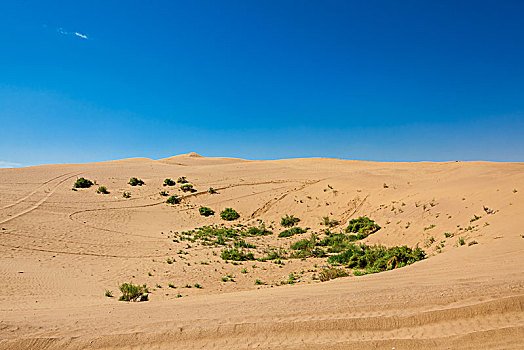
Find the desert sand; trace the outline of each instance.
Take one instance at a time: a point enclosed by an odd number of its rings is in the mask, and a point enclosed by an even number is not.
[[[88,164],[50,165],[0,170],[0,349],[182,349],[205,348],[236,349],[524,349],[524,163],[456,162],[387,163],[314,158],[267,161],[251,161],[229,158],[205,158],[193,153],[159,160],[140,158]],[[262,220],[275,234],[245,239],[256,245],[255,256],[263,255],[266,246],[289,248],[290,243],[325,229],[320,223],[324,215],[341,222],[331,230],[342,231],[350,219],[368,215],[383,228],[361,241],[366,244],[401,245],[424,248],[428,258],[405,267],[380,273],[340,278],[321,283],[316,277],[327,258],[285,259],[281,265],[268,260],[227,263],[220,258],[222,248],[175,240],[176,233],[211,224],[256,225]],[[118,302],[120,283],[148,284],[149,302]],[[309,232],[289,238],[278,238],[281,218],[287,214],[301,218],[300,227],[309,227]],[[162,187],[165,178],[176,179],[184,175],[197,191],[183,194],[178,186]],[[218,213],[228,206],[237,210],[241,218],[232,222],[222,221]],[[97,186],[72,192],[73,183],[80,177],[96,180]],[[163,190],[182,197],[181,204],[171,205],[158,193]],[[211,207],[217,214],[207,217],[198,214],[199,206]],[[144,180],[145,185],[133,187],[127,183],[132,176]],[[300,277],[296,284],[280,285],[292,273]],[[106,186],[110,194],[96,194],[96,187]],[[183,288],[197,283],[204,288]],[[122,198],[122,192],[130,192],[131,198]],[[221,281],[228,274],[234,281]],[[254,285],[257,278],[267,284]],[[211,186],[219,193],[207,193]],[[108,289],[115,297],[104,296]]]

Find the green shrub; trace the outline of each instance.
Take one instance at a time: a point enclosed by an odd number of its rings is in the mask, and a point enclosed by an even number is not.
[[[208,217],[208,216],[213,215],[214,215],[214,211],[211,209],[207,207],[200,207],[199,210],[200,215]]]
[[[180,202],[180,200],[177,195],[174,195],[170,197],[166,200],[166,203],[171,204],[179,204]]]
[[[281,226],[286,227],[291,227],[300,222],[300,219],[295,217],[292,214],[291,216],[287,215],[281,219]]]
[[[248,235],[251,236],[264,236],[273,234],[273,232],[269,230],[268,231],[266,227],[263,223],[259,226],[261,227],[250,227],[247,232]]]
[[[100,186],[97,190],[96,192],[99,194],[109,194],[109,192],[105,186]]]
[[[161,191],[158,193],[162,196],[168,196],[169,194],[170,193],[164,190],[162,191]]]
[[[208,191],[208,193],[212,194],[216,194],[218,192],[216,190],[211,187],[210,187]]]
[[[176,185],[176,182],[173,180],[169,178],[166,178],[164,181],[163,186],[172,186]]]
[[[188,183],[188,182],[185,176],[181,176],[183,177],[179,177],[177,180],[177,183],[182,183],[180,184]]]
[[[196,192],[196,189],[194,189],[192,184],[185,184],[180,187],[180,189],[184,192]]]
[[[125,198],[129,198],[131,197],[131,193],[129,192],[123,192],[122,197]]]
[[[131,177],[128,183],[128,184],[132,186],[141,186],[145,184],[144,181],[135,177]]]
[[[425,253],[419,248],[412,249],[405,246],[388,248],[379,245],[371,246],[351,244],[345,251],[340,254],[331,256],[327,259],[329,263],[346,265],[351,268],[369,269],[370,268],[380,271],[384,271],[405,266],[425,258]]]
[[[88,188],[95,184],[91,181],[83,177],[80,178],[75,181],[73,188]]]
[[[131,283],[125,283],[120,286],[120,291],[122,292],[122,296],[118,299],[121,301],[147,301],[149,292],[145,284],[142,286],[134,285]]]
[[[233,249],[227,249],[223,250],[221,254],[221,258],[224,260],[243,261],[251,260],[255,260],[253,253],[247,253],[247,254],[235,248]]]
[[[245,242],[245,240],[238,240],[233,243],[235,244],[233,244],[235,248],[256,248],[256,246],[252,244]]]
[[[357,240],[364,239],[369,235],[379,230],[380,226],[374,222],[374,221],[367,217],[358,217],[360,218],[350,220],[350,221],[346,230],[347,233],[352,233],[356,234]]]
[[[319,278],[322,282],[341,277],[345,277],[349,275],[344,269],[332,267],[328,267],[330,268],[324,268],[319,274]]]
[[[225,208],[220,214],[220,215],[223,220],[230,221],[238,219],[240,216],[238,212],[231,208]]]
[[[290,256],[293,258],[322,257],[326,256],[326,252],[323,249],[316,247],[316,245],[318,238],[315,234],[311,234],[310,239],[304,239],[297,241],[291,245],[291,249],[299,251],[294,253]]]
[[[460,237],[458,241],[459,245],[461,246],[465,244],[465,239],[462,237]]]
[[[296,234],[306,233],[306,230],[299,227],[293,227],[289,229],[281,232],[280,233],[278,236],[280,238],[286,237],[290,237]]]
[[[265,285],[266,283],[258,279],[256,279],[254,283],[256,285]]]
[[[329,216],[326,216],[322,218],[321,225],[324,225],[329,227],[333,227],[338,225],[339,223],[339,221],[332,219],[334,220],[330,220]]]
[[[108,297],[113,297],[113,295],[111,291],[110,290],[106,290],[105,292],[105,296]]]

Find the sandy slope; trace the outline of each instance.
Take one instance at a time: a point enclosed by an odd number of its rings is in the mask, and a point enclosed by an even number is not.
[[[0,349],[70,349],[277,348],[447,349],[524,349],[524,165],[482,162],[412,163],[383,163],[320,159],[250,161],[228,158],[204,158],[192,153],[156,161],[144,158],[91,164],[56,165],[0,170]],[[231,206],[241,213],[240,223],[256,225],[259,218],[279,232],[280,217],[288,213],[302,218],[300,225],[316,232],[323,229],[319,220],[327,215],[342,222],[336,230],[343,229],[349,219],[367,214],[383,227],[365,240],[369,244],[423,246],[430,258],[407,267],[374,275],[354,276],[321,283],[312,278],[327,259],[286,260],[284,266],[268,262],[225,264],[220,258],[220,249],[173,242],[173,232],[221,222],[219,216],[204,218],[197,213],[202,204],[218,211]],[[103,296],[107,288],[119,296],[118,285],[130,281],[153,287],[149,303],[125,303]],[[166,204],[158,191],[165,190],[182,195],[177,189],[162,187],[163,179],[184,176],[199,190],[174,207]],[[275,235],[268,238],[250,238],[260,256],[267,245],[289,249],[289,244],[301,237],[278,239]],[[72,183],[81,175],[109,188],[110,195],[97,195],[94,188],[71,191]],[[292,272],[302,276],[296,285],[276,286]],[[126,183],[132,175],[143,179],[147,185],[133,188]],[[231,273],[237,282],[221,282],[221,277]],[[203,284],[203,289],[181,288],[186,284]],[[255,287],[254,279],[261,279],[269,284]],[[207,194],[208,187],[218,189],[218,195]],[[122,191],[131,191],[131,199],[122,198]],[[487,215],[483,205],[497,211]],[[175,263],[167,265],[166,258],[175,258]],[[458,245],[459,236],[467,243]]]

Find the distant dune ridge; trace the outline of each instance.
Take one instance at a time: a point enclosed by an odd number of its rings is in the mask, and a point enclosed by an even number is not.
[[[524,349],[524,163],[460,162],[389,163],[318,158],[261,161],[203,157],[195,152],[157,160],[138,158],[87,164],[50,165],[0,170],[0,349],[172,349],[176,348],[265,349]],[[327,264],[327,257],[290,258],[292,244],[315,233],[319,240],[326,237],[325,229],[343,233],[350,220],[363,216],[372,218],[381,228],[356,244],[419,247],[426,252],[428,258],[402,268],[357,277],[347,268],[350,276],[324,282],[317,280],[320,272]],[[263,227],[274,232],[270,235],[246,236],[239,249],[260,258],[277,251],[286,256],[280,260],[227,262],[220,257],[226,246],[188,239],[182,232],[205,226],[223,224],[240,230]],[[131,303],[118,301],[121,283],[146,284],[150,292],[148,302]],[[295,225],[308,230],[290,237],[278,238],[284,215],[301,218]],[[231,207],[241,216],[233,221],[223,220],[219,213]],[[89,188],[72,188],[80,176],[95,183]],[[144,185],[129,185],[132,176],[144,181]],[[167,204],[166,200],[174,195],[181,203]]]

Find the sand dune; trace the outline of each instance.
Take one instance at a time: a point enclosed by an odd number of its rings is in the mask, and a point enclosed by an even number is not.
[[[314,158],[267,161],[248,161],[230,158],[207,158],[192,153],[159,160],[140,158],[89,164],[53,165],[0,170],[0,349],[171,349],[175,348],[404,349],[524,349],[524,163],[459,162],[381,163]],[[245,238],[259,257],[270,246],[289,250],[290,243],[325,229],[320,223],[325,215],[340,222],[331,230],[342,231],[352,217],[369,216],[383,228],[361,241],[366,244],[403,245],[423,247],[428,258],[400,269],[321,282],[315,279],[327,258],[288,259],[277,265],[272,261],[248,261],[234,265],[219,258],[223,248],[179,240],[174,233],[223,222],[218,213],[229,206],[237,210],[241,218],[229,224],[258,225],[261,220],[276,233],[270,236]],[[149,302],[129,303],[118,301],[120,283],[147,284],[151,290]],[[288,238],[278,238],[281,217],[288,214],[301,218],[300,227],[310,227],[307,233]],[[110,194],[96,194],[97,186],[72,192],[72,185],[79,176],[87,178],[108,189]],[[184,175],[197,191],[191,193],[162,185],[165,178],[175,179]],[[182,202],[176,205],[165,204],[162,189],[181,196]],[[198,214],[199,206],[211,207],[217,214],[206,218]],[[294,285],[280,285],[292,273],[301,277]],[[145,181],[145,185],[133,187],[126,183],[135,176]],[[105,290],[113,291],[115,298],[104,297]],[[183,288],[198,283],[204,288]],[[130,192],[131,198],[122,198],[122,192]],[[235,282],[221,280],[229,274]],[[254,285],[257,278],[267,284]],[[219,193],[209,194],[210,186]]]

